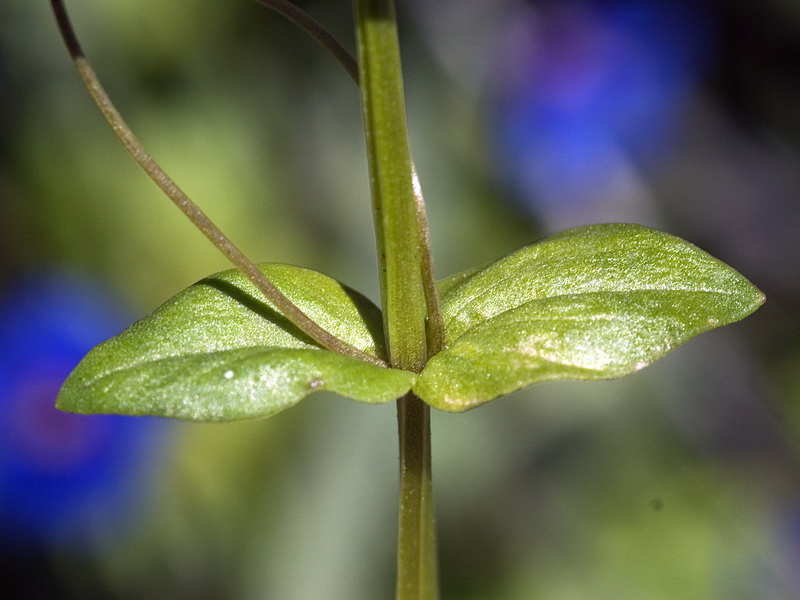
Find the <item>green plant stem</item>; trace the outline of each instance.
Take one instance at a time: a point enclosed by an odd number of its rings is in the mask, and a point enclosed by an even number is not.
[[[418,230],[420,237],[421,263],[421,272],[428,320],[427,355],[428,360],[446,347],[446,334],[443,316],[441,310],[440,298],[434,270],[429,229],[425,204],[416,170],[412,163],[412,179],[415,198],[415,202]]]
[[[408,145],[404,98],[394,6],[392,0],[355,0],[360,81],[378,253],[385,327],[392,365],[396,367],[417,372],[424,366],[426,358],[425,333],[426,307],[420,269],[421,254],[412,177],[412,167]]]
[[[424,200],[416,171],[412,162],[412,177],[417,215],[417,227],[420,240],[422,278],[427,308],[428,328],[428,358],[442,350],[446,343],[444,324],[440,308],[439,296],[434,272],[428,223]],[[290,20],[319,42],[342,66],[354,81],[359,85],[359,73],[357,61],[334,36],[309,14],[286,0],[256,0],[257,2]]]
[[[400,443],[400,502],[398,526],[397,584],[396,593],[397,600],[435,600],[439,598],[438,579],[438,567],[432,481],[430,423],[430,407],[410,392],[397,402],[398,427]]]
[[[118,138],[135,161],[169,198],[236,267],[240,269],[282,314],[308,336],[324,348],[377,365],[386,366],[383,361],[344,342],[321,327],[311,319],[276,287],[179,187],[148,153],[118,111],[105,91],[91,65],[86,58],[74,32],[62,0],[50,0],[61,33],[71,57],[89,94]]]
[[[384,320],[392,366],[419,372],[427,361],[426,324],[429,306],[439,309],[426,298],[425,273],[432,275],[423,262],[429,260],[427,224],[418,188],[415,184],[408,143],[400,57],[394,1],[390,0],[355,0],[355,9],[359,72],[378,250]],[[430,430],[430,408],[411,393],[397,401],[400,451],[400,502],[398,530],[397,600],[435,600],[438,596],[437,560],[432,492]]]

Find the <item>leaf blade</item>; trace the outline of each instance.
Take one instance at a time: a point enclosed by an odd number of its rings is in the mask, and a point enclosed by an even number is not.
[[[159,416],[205,422],[229,421],[267,417],[292,406],[311,393],[327,390],[363,403],[383,403],[390,402],[407,391],[411,377],[407,372],[379,367],[325,350],[291,348],[253,347],[205,354],[196,354],[172,357],[110,372],[102,377],[87,381],[78,378],[69,380],[59,400],[58,407],[72,412]]]
[[[414,392],[432,406],[452,412],[472,408],[537,382],[560,379],[607,379],[623,376],[648,365],[701,332],[742,319],[763,304],[763,294],[736,271],[687,242],[664,233],[633,225],[598,225],[569,231],[525,248],[454,283],[442,300],[450,345],[431,359],[413,386]]]
[[[691,291],[717,291],[740,295],[744,306],[763,296],[749,282],[736,271],[690,243],[666,233],[638,225],[624,224],[600,224],[568,230],[521,249],[469,276],[463,283],[453,286],[442,300],[443,311],[450,342],[479,322],[532,300],[560,295],[608,291],[629,291],[645,289],[667,289]]]
[[[408,391],[414,374],[367,364],[320,348],[273,309],[239,271],[231,270],[208,277],[173,297],[149,316],[91,351],[65,382],[56,403],[63,410],[86,413],[107,412],[137,415],[145,414],[196,420],[232,420],[269,416],[292,405],[314,391],[326,389],[362,402],[388,402]],[[351,345],[376,356],[385,356],[380,312],[369,300],[321,273],[288,265],[261,265],[265,275],[315,321]]]

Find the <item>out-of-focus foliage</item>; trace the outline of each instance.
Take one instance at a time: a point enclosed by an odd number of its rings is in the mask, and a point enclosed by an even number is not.
[[[491,260],[564,227],[602,221],[637,222],[683,236],[736,268],[768,295],[768,304],[742,325],[705,335],[631,378],[607,383],[548,383],[464,415],[434,414],[434,465],[445,599],[778,599],[798,595],[800,492],[797,477],[800,386],[800,274],[792,257],[800,256],[800,178],[797,74],[800,16],[795,3],[684,3],[637,0],[554,2],[444,0],[400,3],[412,148],[429,207],[439,277]],[[70,4],[81,40],[112,95],[148,148],[189,193],[254,260],[293,263],[322,271],[378,299],[358,92],[331,58],[284,21],[251,2],[116,2]],[[268,421],[229,425],[178,425],[152,462],[116,531],[85,531],[80,545],[41,544],[23,553],[19,539],[2,538],[3,583],[34,571],[50,597],[368,599],[384,597],[392,587],[396,506],[395,426],[392,406],[365,407],[322,393]],[[228,266],[131,163],[88,101],[63,49],[45,3],[5,0],[0,6],[0,289],[6,298],[22,271],[89,271],[143,316],[177,291]],[[350,2],[308,2],[302,5],[350,44]],[[48,378],[44,365],[24,366],[28,382]],[[2,364],[10,364],[16,349],[3,347]]]

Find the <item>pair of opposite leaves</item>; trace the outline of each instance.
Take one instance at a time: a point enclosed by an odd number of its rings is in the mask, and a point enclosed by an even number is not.
[[[763,294],[733,269],[680,238],[637,225],[609,224],[573,229],[537,242],[493,263],[447,279],[438,283],[448,346],[430,360],[420,374],[377,366],[318,347],[269,305],[244,276],[235,269],[211,276],[184,290],[140,322],[89,352],[65,383],[56,402],[60,409],[76,412],[166,416],[201,421],[225,421],[268,416],[294,404],[313,391],[328,390],[361,402],[386,403],[412,391],[432,407],[448,411],[463,411],[537,382],[558,379],[605,379],[619,377],[642,368],[701,332],[745,318],[764,302]],[[386,359],[381,311],[368,299],[321,273],[289,265],[262,264],[263,273],[314,322],[361,351]]]

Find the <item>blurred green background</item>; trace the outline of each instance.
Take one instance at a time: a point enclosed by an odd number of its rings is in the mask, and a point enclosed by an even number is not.
[[[742,323],[703,335],[648,369],[612,383],[545,383],[465,414],[433,415],[435,486],[444,600],[713,600],[800,598],[800,268],[800,2],[785,0],[763,2],[590,0],[568,2],[399,1],[412,149],[428,202],[437,271],[442,277],[492,259],[562,228],[604,221],[639,222],[685,237],[741,271],[767,294],[767,305]],[[393,597],[397,476],[394,408],[360,405],[322,393],[267,421],[214,425],[62,416],[51,407],[59,381],[84,351],[198,279],[229,265],[131,162],[86,96],[44,1],[6,0],[0,6],[0,576],[1,598],[178,598],[370,600]],[[298,29],[253,2],[85,0],[68,5],[84,48],[118,107],[157,160],[252,259],[317,268],[379,300],[358,91],[338,65]],[[301,4],[352,49],[351,3],[306,1]]]

